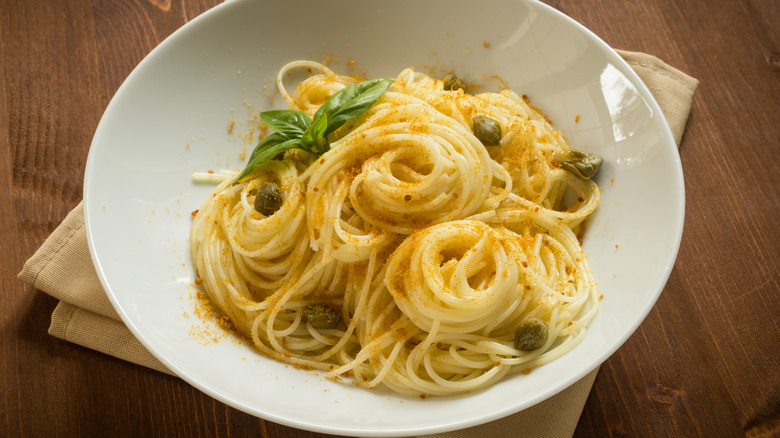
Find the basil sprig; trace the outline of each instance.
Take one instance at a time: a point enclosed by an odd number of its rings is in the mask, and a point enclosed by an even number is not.
[[[254,149],[244,169],[230,184],[235,184],[281,152],[289,149],[300,148],[319,157],[330,149],[329,135],[345,124],[348,120],[359,116],[372,106],[385,92],[393,81],[389,79],[375,79],[347,86],[328,99],[316,112],[312,120],[304,113],[297,110],[277,110],[262,112],[260,116],[261,120],[276,132],[265,137]]]

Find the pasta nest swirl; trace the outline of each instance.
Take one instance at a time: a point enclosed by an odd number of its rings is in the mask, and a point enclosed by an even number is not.
[[[511,185],[510,177],[502,167],[492,160],[485,149],[469,130],[418,99],[404,94],[388,91],[368,113],[357,127],[332,144],[332,149],[309,167],[304,176],[309,178],[306,196],[309,228],[313,235],[312,248],[337,247],[351,242],[342,231],[344,223],[361,224],[363,234],[380,234],[385,233],[410,234],[418,229],[468,216],[476,212],[494,208],[508,196]]]
[[[475,334],[509,340],[522,320],[531,316],[550,323],[556,336],[569,335],[584,325],[567,324],[589,302],[595,306],[595,286],[586,262],[571,230],[559,222],[525,210],[506,210],[482,214],[483,221],[470,219],[439,224],[413,234],[400,245],[389,259],[385,283],[400,310],[419,328],[429,333],[452,334]],[[582,318],[588,321],[592,314],[586,313]]]
[[[487,146],[490,156],[504,167],[511,177],[512,193],[510,197],[513,202],[527,208],[542,207],[549,215],[559,218],[572,228],[577,226],[597,208],[599,199],[599,190],[592,181],[580,179],[554,165],[554,154],[569,151],[570,147],[561,133],[535,108],[511,90],[494,93],[467,94],[460,90],[445,91],[442,81],[416,72],[412,69],[406,69],[398,75],[398,86],[405,92],[422,100],[470,130],[477,115],[485,115],[497,121],[505,134],[498,146]],[[564,198],[568,191],[574,196]]]
[[[305,260],[308,243],[305,221],[304,187],[298,178],[297,168],[292,161],[276,161],[269,163],[255,178],[230,186],[228,177],[201,206],[193,221],[190,240],[192,253],[200,280],[204,282],[210,299],[227,312],[233,321],[244,331],[248,331],[247,312],[253,312],[265,307],[263,300],[281,287]],[[267,180],[280,186],[284,194],[283,204],[276,213],[268,217],[263,216],[253,206],[258,187]]]
[[[490,148],[491,157],[502,165],[511,175],[513,192],[509,199],[526,208],[533,209],[537,207],[544,209],[545,213],[561,220],[571,228],[576,227],[588,216],[594,212],[599,202],[599,189],[592,180],[583,180],[560,168],[556,161],[557,154],[566,153],[571,149],[561,132],[554,128],[543,115],[512,91],[506,90],[500,93],[485,93],[475,97],[483,104],[485,112],[501,123],[502,129],[505,134],[498,146]]]
[[[433,226],[412,235],[401,244],[390,258],[386,276],[386,285],[399,308],[417,326],[428,333],[434,330],[449,333],[473,333],[492,329],[512,318],[521,300],[521,269],[513,262],[514,248],[501,242],[501,235],[483,222],[471,220],[461,220]]]

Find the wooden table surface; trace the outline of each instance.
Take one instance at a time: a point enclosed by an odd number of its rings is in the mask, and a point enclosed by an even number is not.
[[[677,262],[661,298],[637,332],[601,367],[574,436],[780,436],[780,191],[777,184],[780,173],[780,6],[776,0],[562,0],[546,2],[588,27],[613,47],[652,53],[701,81],[680,150],[684,172],[686,193],[685,229]],[[0,436],[251,436],[306,437],[318,435],[262,421],[212,399],[179,380],[48,336],[47,329],[55,300],[15,279],[23,264],[82,197],[84,167],[92,135],[109,100],[136,64],[169,34],[215,4],[218,0],[0,0],[0,209]]]

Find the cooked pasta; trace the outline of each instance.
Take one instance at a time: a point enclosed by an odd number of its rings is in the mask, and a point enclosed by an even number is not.
[[[510,373],[525,372],[559,357],[577,345],[598,309],[598,292],[578,239],[585,219],[596,209],[600,195],[595,183],[562,169],[559,156],[572,150],[563,137],[539,112],[513,92],[470,94],[461,89],[446,89],[443,81],[406,69],[372,106],[331,134],[330,149],[320,156],[289,149],[280,160],[270,160],[248,176],[234,183],[237,172],[222,171],[222,181],[200,207],[191,228],[191,248],[199,279],[209,298],[263,354],[290,364],[325,371],[329,377],[348,377],[367,389],[381,384],[395,392],[413,395],[449,395],[485,388]],[[333,94],[361,79],[337,74],[319,63],[298,61],[281,68],[277,81],[281,93],[291,106],[311,117]],[[502,134],[496,146],[485,146],[475,134],[475,117],[482,115],[498,123]],[[307,68],[315,72],[289,94],[282,82],[288,69]],[[277,209],[265,216],[255,206],[272,184],[281,199]],[[540,326],[538,344],[527,348],[518,337],[533,322]]]

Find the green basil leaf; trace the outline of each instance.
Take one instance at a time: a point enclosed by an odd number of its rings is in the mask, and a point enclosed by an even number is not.
[[[321,155],[330,149],[328,135],[345,124],[347,120],[359,116],[374,104],[384,93],[393,81],[389,79],[375,79],[354,84],[344,88],[335,94],[318,109],[313,121],[305,113],[295,110],[278,110],[261,112],[261,120],[277,132],[265,137],[254,149],[245,168],[230,184],[234,184],[250,174],[279,153],[288,149],[301,148],[315,155]]]
[[[329,143],[325,134],[328,124],[328,118],[327,114],[324,114],[319,117],[315,118],[311,125],[306,131],[301,138],[301,144],[303,148],[316,155],[321,155],[329,150]]]
[[[265,136],[255,147],[249,157],[247,163],[251,163],[257,154],[261,153],[264,149],[275,145],[283,142],[287,139],[284,136],[278,133],[272,133],[272,134]]]
[[[325,131],[325,137],[345,124],[347,120],[359,116],[369,108],[384,94],[387,89],[394,81],[389,79],[373,79],[348,86],[336,93],[318,109],[314,116],[315,120],[323,115],[327,115],[327,128]]]
[[[274,158],[277,154],[286,150],[302,146],[300,138],[285,140],[281,134],[275,133],[266,137],[256,146],[251,155],[247,164],[243,170],[229,185],[233,185],[251,173],[263,164]]]
[[[300,138],[311,124],[311,119],[303,112],[295,110],[275,110],[262,112],[260,115],[261,121],[282,135],[287,139]]]

